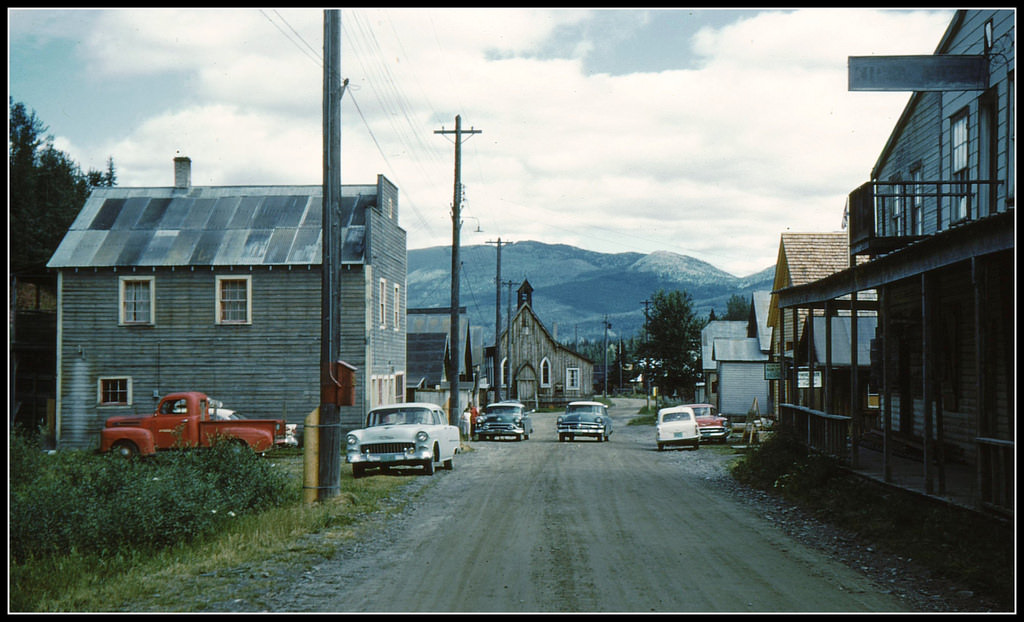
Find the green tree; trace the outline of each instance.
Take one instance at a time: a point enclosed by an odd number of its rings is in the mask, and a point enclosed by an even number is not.
[[[748,321],[750,310],[750,302],[749,298],[734,294],[730,298],[727,302],[727,311],[724,320],[739,321]]]
[[[91,186],[106,185],[111,186],[116,183],[116,175],[112,158],[108,159],[107,170],[102,172],[92,170],[83,175],[78,164],[67,154],[53,147],[53,136],[47,135],[48,127],[22,103],[9,100],[9,266],[12,273],[41,273],[89,195]]]
[[[663,395],[677,394],[684,397],[693,396],[696,382],[701,378],[700,357],[700,335],[704,322],[694,312],[692,298],[688,293],[676,290],[669,292],[660,290],[652,296],[646,320],[646,341],[643,347],[645,372]]]

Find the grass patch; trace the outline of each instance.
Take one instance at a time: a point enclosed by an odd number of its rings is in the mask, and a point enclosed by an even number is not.
[[[408,482],[408,478],[383,476],[353,480],[350,471],[342,466],[339,496],[311,505],[302,502],[302,454],[292,449],[259,457],[251,453],[220,453],[214,450],[166,453],[147,460],[126,461],[88,452],[70,451],[47,455],[30,442],[11,440],[9,611],[19,612],[202,611],[207,603],[243,598],[256,603],[281,566],[314,555],[328,558],[357,530],[362,517],[389,507],[398,489]],[[305,536],[326,531],[337,537],[312,540]]]
[[[1014,591],[1014,533],[1012,525],[990,517],[866,480],[845,470],[833,459],[809,453],[792,437],[780,431],[732,465],[733,476],[744,484],[779,495],[809,511],[819,519],[854,533],[889,553],[918,561],[939,576],[958,583],[1008,606],[1012,606]]]

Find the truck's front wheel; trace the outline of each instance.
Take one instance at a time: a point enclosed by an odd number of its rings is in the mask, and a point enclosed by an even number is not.
[[[130,459],[139,455],[139,449],[133,442],[126,440],[120,440],[115,442],[111,448],[111,452],[116,455],[126,459]]]

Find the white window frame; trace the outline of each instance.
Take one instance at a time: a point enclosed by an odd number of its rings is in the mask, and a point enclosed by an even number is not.
[[[551,363],[548,357],[544,357],[540,364],[540,387],[550,388],[551,384],[552,372]]]
[[[96,399],[98,406],[105,407],[110,407],[131,406],[133,403],[133,385],[131,376],[106,376],[97,378],[97,390]],[[123,390],[119,388],[116,390],[125,394],[125,401],[106,401],[105,398],[111,391],[106,389],[109,384],[121,382],[125,383]]]
[[[969,113],[965,110],[951,117],[950,168],[953,180],[966,182],[969,176],[969,151],[970,147],[969,130]],[[950,215],[950,223],[954,223],[964,220],[968,217],[968,187],[965,182],[953,185],[955,191],[964,195],[960,197],[954,197]]]
[[[923,235],[924,202],[923,193],[924,191],[922,183],[923,179],[923,169],[920,165],[911,170],[912,190],[912,194],[910,198],[911,204],[911,233],[914,235]]]
[[[220,325],[252,325],[252,283],[251,275],[216,275],[215,280],[215,324]],[[222,291],[224,283],[229,281],[245,283],[245,319],[224,319],[223,312],[224,312]]]
[[[386,279],[382,277],[379,281],[378,295],[379,309],[379,325],[381,329],[386,328]]]
[[[395,331],[399,331],[401,326],[400,307],[401,286],[399,284],[395,284],[393,288],[393,327]]]
[[[119,300],[119,325],[155,325],[155,279],[151,276],[134,276],[119,276],[118,296]],[[127,308],[129,304],[138,303],[138,300],[130,301],[127,296],[129,286],[135,283],[146,283],[148,288],[148,318],[144,319],[130,318]]]
[[[576,367],[566,368],[566,383],[565,381],[566,390],[575,390],[577,391],[581,389],[581,380],[580,369]]]
[[[506,377],[509,365],[509,361],[508,357],[504,357],[501,362],[500,369],[498,373],[500,386],[504,388],[507,386]]]

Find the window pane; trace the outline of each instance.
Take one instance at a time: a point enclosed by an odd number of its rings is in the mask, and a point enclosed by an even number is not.
[[[243,280],[222,280],[220,283],[221,287],[220,292],[221,322],[247,322],[247,281]]]
[[[124,321],[127,323],[147,323],[151,321],[150,306],[150,282],[148,281],[124,281]]]
[[[101,380],[101,404],[128,404],[128,383],[127,378],[116,378],[114,379],[105,379]]]

